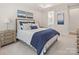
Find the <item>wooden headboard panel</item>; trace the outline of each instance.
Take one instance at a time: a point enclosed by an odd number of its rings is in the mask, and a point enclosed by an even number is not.
[[[33,19],[33,13],[24,11],[22,10],[17,10],[17,14],[16,25],[16,34],[18,29],[18,28],[21,24],[26,23],[35,23],[35,21]]]

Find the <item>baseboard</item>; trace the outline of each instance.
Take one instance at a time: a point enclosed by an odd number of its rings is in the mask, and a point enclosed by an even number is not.
[[[69,32],[69,34],[73,35],[77,35],[77,33],[73,32]]]

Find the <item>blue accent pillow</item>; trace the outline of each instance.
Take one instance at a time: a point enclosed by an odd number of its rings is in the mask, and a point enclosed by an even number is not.
[[[35,26],[31,26],[31,29],[37,29],[39,27]]]

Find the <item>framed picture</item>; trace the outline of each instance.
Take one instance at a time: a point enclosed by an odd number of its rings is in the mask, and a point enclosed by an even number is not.
[[[22,10],[17,10],[17,17],[22,18],[24,18],[33,19],[33,13],[24,11]]]
[[[64,25],[64,12],[58,12],[57,15],[57,24],[62,25]]]
[[[17,10],[17,17],[24,18],[26,18],[26,12],[21,10]]]

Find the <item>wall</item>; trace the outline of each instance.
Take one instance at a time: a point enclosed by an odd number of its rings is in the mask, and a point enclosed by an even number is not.
[[[6,28],[6,24],[3,23],[3,19],[5,22],[6,19],[10,19],[11,21],[10,25],[9,26],[10,29],[15,29],[16,23],[15,25],[16,16],[16,12],[18,9],[23,10],[28,12],[32,12],[34,14],[34,18],[38,23],[39,21],[40,26],[46,27],[49,25],[47,24],[48,22],[47,23],[48,19],[48,11],[50,11],[54,10],[55,12],[55,16],[54,14],[55,18],[55,24],[48,27],[51,27],[56,29],[62,34],[68,34],[69,30],[69,9],[67,5],[63,4],[57,5],[57,6],[46,9],[43,9],[43,11],[40,11],[39,9],[32,7],[29,6],[25,4],[8,4],[4,3],[6,4],[0,4],[0,30],[5,30]],[[58,25],[57,22],[57,12],[59,11],[63,11],[64,13],[64,17],[65,15],[64,20],[64,25]]]
[[[54,14],[55,20],[55,24],[47,27],[50,27],[55,28],[57,30],[63,35],[64,34],[68,34],[69,30],[69,9],[67,5],[63,4],[59,5],[58,5],[54,7],[48,8],[48,10],[44,11],[44,20],[43,21],[45,25],[43,26],[47,26],[47,22],[48,18],[47,17],[48,13],[47,15],[48,11],[53,11],[51,10],[55,11],[55,16]],[[63,11],[64,13],[64,25],[58,25],[57,22],[57,12],[61,11],[59,12]]]
[[[76,32],[79,27],[79,6],[78,8],[70,9],[70,21],[69,25],[70,23],[69,30],[71,32],[76,33]]]
[[[7,19],[10,19],[11,21],[10,20],[11,24],[10,22],[8,28],[11,29],[15,29],[16,23],[15,25],[16,21],[15,23],[16,19],[16,12],[18,9],[21,10],[29,12],[32,12],[34,15],[34,19],[38,21],[40,22],[38,23],[42,23],[39,21],[42,19],[41,15],[42,17],[42,12],[37,9],[36,9],[33,7],[31,7],[25,4],[11,4],[3,3],[5,4],[1,3],[0,4],[0,30],[6,30],[7,28],[6,29],[7,25],[3,22]]]

